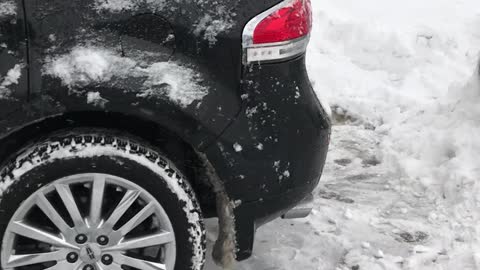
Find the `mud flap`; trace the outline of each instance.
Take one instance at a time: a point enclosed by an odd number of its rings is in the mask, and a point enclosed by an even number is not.
[[[247,259],[252,255],[254,243],[256,227],[251,211],[241,207],[235,208],[235,214],[236,220],[235,224],[236,232],[236,242],[237,246],[236,253],[236,257],[237,261],[241,261]]]

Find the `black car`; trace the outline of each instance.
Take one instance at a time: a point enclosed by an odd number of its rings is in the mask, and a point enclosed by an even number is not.
[[[106,269],[202,269],[205,260],[206,242],[203,218],[219,217],[219,235],[212,254],[217,263],[227,266],[251,256],[256,228],[277,217],[304,217],[311,211],[306,204],[319,180],[325,160],[330,136],[330,120],[313,91],[305,66],[305,55],[312,23],[311,0],[27,0],[0,0],[0,232],[2,243],[0,260],[2,269]]]

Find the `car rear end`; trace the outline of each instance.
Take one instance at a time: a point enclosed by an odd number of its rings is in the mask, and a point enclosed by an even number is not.
[[[19,36],[26,35],[28,42],[19,47],[28,52],[20,63],[28,63],[28,82],[10,115],[0,114],[0,164],[33,140],[65,129],[74,130],[81,128],[114,130],[140,138],[161,149],[178,167],[186,170],[205,216],[215,216],[216,212],[212,192],[203,174],[194,175],[203,155],[214,169],[229,198],[235,205],[235,228],[238,260],[247,258],[252,252],[254,233],[257,227],[278,216],[302,216],[300,211],[290,211],[311,194],[318,182],[324,165],[330,134],[329,118],[313,91],[305,65],[306,49],[312,24],[310,0],[281,0],[129,1],[82,0],[66,1],[18,1],[17,6],[24,12],[26,28],[18,27]],[[88,101],[92,94],[98,97],[98,102]]]
[[[327,153],[330,135],[330,120],[312,88],[305,65],[306,49],[309,41],[312,24],[311,4],[309,0],[287,0],[285,1],[269,1],[272,5],[249,20],[244,27],[242,41],[242,63],[240,96],[241,100],[241,110],[236,118],[223,133],[215,144],[211,145],[207,150],[207,155],[220,177],[225,183],[225,187],[232,201],[236,202],[237,206],[235,210],[238,252],[237,256],[239,260],[249,257],[252,251],[255,230],[261,225],[281,215],[288,217],[302,217],[308,215],[310,208],[304,207],[303,202],[308,201],[321,176]],[[300,204],[300,208],[295,207]]]

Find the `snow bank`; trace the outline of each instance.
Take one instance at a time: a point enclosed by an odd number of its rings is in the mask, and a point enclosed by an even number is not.
[[[437,190],[430,196],[440,199],[448,193],[457,193],[470,192],[480,170],[480,165],[472,164],[475,152],[480,153],[478,138],[480,131],[477,127],[480,116],[478,109],[478,72],[476,72],[468,85],[462,88],[477,64],[480,47],[480,35],[475,31],[480,25],[480,7],[476,0],[465,0],[455,4],[445,0],[420,2],[411,0],[401,2],[372,0],[358,2],[349,0],[314,2],[315,26],[309,51],[308,68],[316,90],[322,99],[328,99],[337,111],[349,115],[343,119],[353,120],[376,129],[379,136],[384,137],[384,158],[407,184]],[[451,14],[462,15],[453,19]]]
[[[20,64],[16,64],[13,68],[9,70],[5,77],[2,78],[0,75],[0,99],[4,98],[8,98],[11,93],[11,91],[9,87],[18,83],[21,76],[21,71],[24,65]]]
[[[480,206],[480,165],[477,160],[480,152],[480,75],[476,72],[464,87],[453,87],[446,96],[440,99],[437,103],[404,113],[397,123],[391,125],[388,129],[388,136],[383,140],[384,159],[392,168],[397,170],[402,186],[408,187],[408,191],[425,197],[436,203],[446,217],[453,228],[461,228],[461,233],[450,232],[465,241],[476,243],[480,243],[479,232],[480,213],[478,210]]]
[[[72,89],[78,89],[92,85],[121,84],[129,78],[133,77],[144,81],[143,86],[139,89],[125,89],[135,91],[139,97],[148,97],[161,98],[165,97],[183,107],[185,107],[197,100],[201,100],[208,92],[206,88],[200,85],[201,81],[200,75],[191,69],[172,62],[166,62],[152,63],[146,66],[142,63],[141,59],[137,59],[122,57],[118,56],[114,51],[103,48],[95,47],[76,47],[68,54],[59,56],[53,59],[47,59],[42,73],[61,79],[62,83]]]
[[[339,166],[341,160],[332,161],[335,170],[328,169],[324,179],[331,179],[327,186],[342,193],[349,189],[350,196],[357,196],[351,221],[336,223],[338,238],[346,252],[338,269],[475,269],[480,269],[480,257],[478,251],[480,247],[480,180],[480,163],[476,160],[480,149],[480,88],[478,65],[480,46],[480,7],[477,0],[463,0],[454,2],[446,0],[403,1],[366,0],[361,2],[352,0],[313,0],[315,23],[307,60],[308,69],[316,91],[322,100],[328,100],[335,111],[337,123],[368,133],[379,142],[371,144],[378,148],[378,165],[382,170],[381,176],[375,176],[375,170],[353,155],[347,160],[364,172],[341,177],[354,165]],[[422,241],[398,240],[398,234],[414,235],[415,230],[422,230],[431,236]],[[331,141],[350,142],[358,147],[356,135],[339,134],[336,127]],[[318,210],[325,213],[321,218],[342,216],[344,212],[335,213],[341,209],[331,203]],[[376,249],[363,249],[359,240],[371,242]],[[347,149],[333,148],[330,155],[336,155]],[[319,226],[325,226],[317,216],[312,221]],[[367,186],[361,195],[354,193]]]
[[[321,1],[313,3],[315,22],[307,60],[309,71],[318,93],[324,98],[348,111],[351,115],[377,125],[390,121],[403,111],[415,106],[433,102],[447,93],[451,84],[467,80],[471,73],[480,47],[480,36],[475,30],[480,24],[478,3],[474,0],[467,0],[454,4],[447,0],[419,2],[412,0],[398,2],[390,1],[370,0],[359,2],[347,0]]]
[[[16,10],[17,8],[15,2],[11,1],[4,1],[0,2],[0,18],[9,16],[14,15],[16,15]]]

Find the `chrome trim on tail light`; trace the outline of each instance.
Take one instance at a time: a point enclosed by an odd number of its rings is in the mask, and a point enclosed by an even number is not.
[[[245,49],[246,63],[281,60],[291,58],[295,56],[299,55],[305,52],[309,42],[309,36],[285,42],[264,44],[257,45],[253,45]]]

